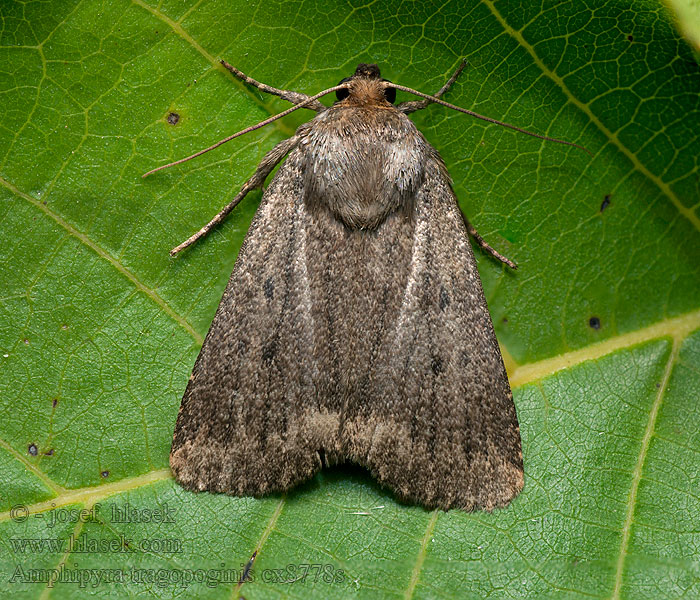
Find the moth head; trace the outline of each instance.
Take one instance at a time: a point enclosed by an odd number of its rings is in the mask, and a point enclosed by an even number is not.
[[[394,103],[396,98],[396,89],[388,85],[390,81],[382,78],[378,66],[374,64],[360,63],[352,76],[340,80],[339,85],[347,83],[347,87],[336,91],[337,100],[351,106],[387,106]]]

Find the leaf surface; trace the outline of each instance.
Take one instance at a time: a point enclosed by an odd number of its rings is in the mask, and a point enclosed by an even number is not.
[[[0,565],[2,594],[19,598],[127,597],[268,598],[687,598],[700,596],[699,469],[700,321],[700,141],[700,70],[665,8],[656,3],[434,3],[270,2],[250,4],[123,1],[93,3],[76,1],[5,3],[0,9],[0,229]],[[278,112],[289,105],[236,82],[217,63],[221,57],[268,85],[311,93],[334,85],[360,62],[377,62],[387,79],[428,92],[437,91],[463,57],[469,66],[446,97],[450,102],[537,132],[583,144],[594,155],[524,136],[433,105],[412,117],[447,162],[463,210],[491,244],[520,265],[510,273],[477,249],[477,261],[514,390],[524,443],[525,489],[507,509],[489,513],[431,512],[398,503],[358,467],[331,468],[288,494],[260,500],[184,492],[171,478],[167,457],[180,398],[261,195],[254,192],[205,240],[173,260],[167,252],[209,220],[238,190],[266,152],[310,116],[303,110],[196,160],[143,180],[140,175]],[[252,581],[237,589],[241,569],[257,549]]]

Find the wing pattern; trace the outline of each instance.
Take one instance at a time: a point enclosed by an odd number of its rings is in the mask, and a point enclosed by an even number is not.
[[[264,195],[186,389],[175,431],[170,463],[177,479],[185,488],[254,496],[285,489],[312,476],[324,464],[351,461],[365,466],[400,498],[434,508],[490,509],[507,504],[523,487],[523,467],[516,411],[463,220],[443,165],[435,152],[426,165],[425,178],[416,195],[413,213],[392,212],[376,230],[349,229],[324,208],[305,204],[302,151],[293,150]]]

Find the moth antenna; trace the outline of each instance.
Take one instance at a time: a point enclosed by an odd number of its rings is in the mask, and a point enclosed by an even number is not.
[[[578,144],[571,142],[538,134],[492,118],[484,116],[467,109],[462,108],[444,101],[439,98],[418,91],[408,87],[387,82],[384,87],[390,87],[422,97],[452,109],[469,115],[488,122],[512,129],[530,136],[538,138],[543,140],[571,146],[581,149],[592,157],[593,155],[588,149]]]
[[[347,88],[349,86],[345,83],[327,89],[302,101],[294,106],[286,110],[260,122],[255,125],[250,126],[219,141],[211,146],[186,157],[170,163],[153,169],[142,175],[142,179],[156,172],[185,162],[195,158],[214,149],[235,138],[265,126],[272,122],[285,116],[309,104],[327,94],[338,90]]]

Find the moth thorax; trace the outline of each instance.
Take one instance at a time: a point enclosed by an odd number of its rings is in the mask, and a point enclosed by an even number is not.
[[[316,117],[301,147],[304,156],[305,202],[312,208],[329,210],[335,217],[350,227],[360,229],[375,229],[393,212],[400,211],[411,215],[416,193],[424,178],[427,144],[410,120],[396,110],[347,107],[333,107]]]
[[[387,108],[391,106],[385,97],[384,88],[380,80],[372,79],[356,78],[350,84],[350,93],[348,97],[345,101],[346,105],[360,107],[367,106],[382,107]]]

